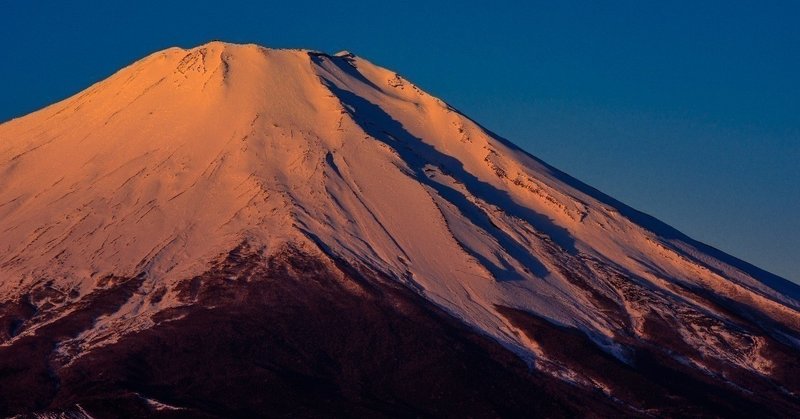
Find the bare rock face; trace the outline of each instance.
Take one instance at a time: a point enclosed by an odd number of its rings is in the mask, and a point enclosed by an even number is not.
[[[0,414],[75,417],[162,416],[447,416],[451,417],[584,416],[796,416],[800,410],[800,287],[705,245],[561,173],[486,130],[400,76],[347,52],[333,56],[306,50],[276,50],[215,42],[190,50],[174,48],[151,55],[73,97],[0,127]]]

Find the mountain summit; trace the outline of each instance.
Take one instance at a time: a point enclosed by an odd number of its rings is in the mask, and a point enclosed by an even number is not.
[[[399,75],[345,51],[336,55],[214,42],[192,49],[172,48],[150,55],[72,97],[0,127],[0,414],[251,416],[255,415],[446,416],[589,415],[676,416],[697,414],[782,416],[800,411],[800,287],[696,241],[558,171],[492,133]]]

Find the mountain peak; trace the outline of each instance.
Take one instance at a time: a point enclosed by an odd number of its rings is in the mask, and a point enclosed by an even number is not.
[[[37,334],[37,329],[103,293],[121,289],[120,305],[71,334],[59,353],[67,363],[131,334],[160,324],[166,314],[191,306],[207,283],[244,288],[267,260],[274,272],[328,271],[346,294],[363,298],[374,287],[401,287],[551,376],[603,393],[605,377],[573,371],[536,330],[568,330],[618,363],[632,364],[639,350],[667,347],[659,356],[729,377],[780,377],[774,367],[800,345],[800,305],[798,287],[693,241],[578,182],[491,133],[395,73],[345,52],[333,56],[308,50],[271,49],[216,41],[190,49],[173,48],[148,56],[71,98],[0,126],[0,291],[7,300],[47,316],[28,318],[6,338],[8,346]],[[300,253],[306,263],[284,264]]]
[[[334,55],[338,57],[351,58],[355,58],[355,54],[351,53],[352,52],[345,50],[341,50],[343,51],[340,51],[335,54]]]

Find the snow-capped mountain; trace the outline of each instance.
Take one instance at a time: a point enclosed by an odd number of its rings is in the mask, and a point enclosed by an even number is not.
[[[150,55],[72,97],[0,127],[0,414],[256,416],[260,415],[565,416],[574,415],[789,415],[800,411],[800,287],[696,241],[541,162],[393,72],[348,53],[333,54],[214,42],[189,50],[173,48]]]

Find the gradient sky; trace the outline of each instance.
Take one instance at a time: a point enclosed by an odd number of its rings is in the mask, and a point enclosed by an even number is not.
[[[72,1],[0,0],[0,122],[19,116],[76,93],[144,55],[173,45],[191,47],[214,39],[256,43],[271,47],[302,47],[334,53],[344,48],[400,73],[485,126],[559,168],[634,207],[659,218],[695,238],[798,283],[800,277],[800,1],[554,1],[538,2],[409,1],[405,2],[284,1],[277,4],[255,1]]]

